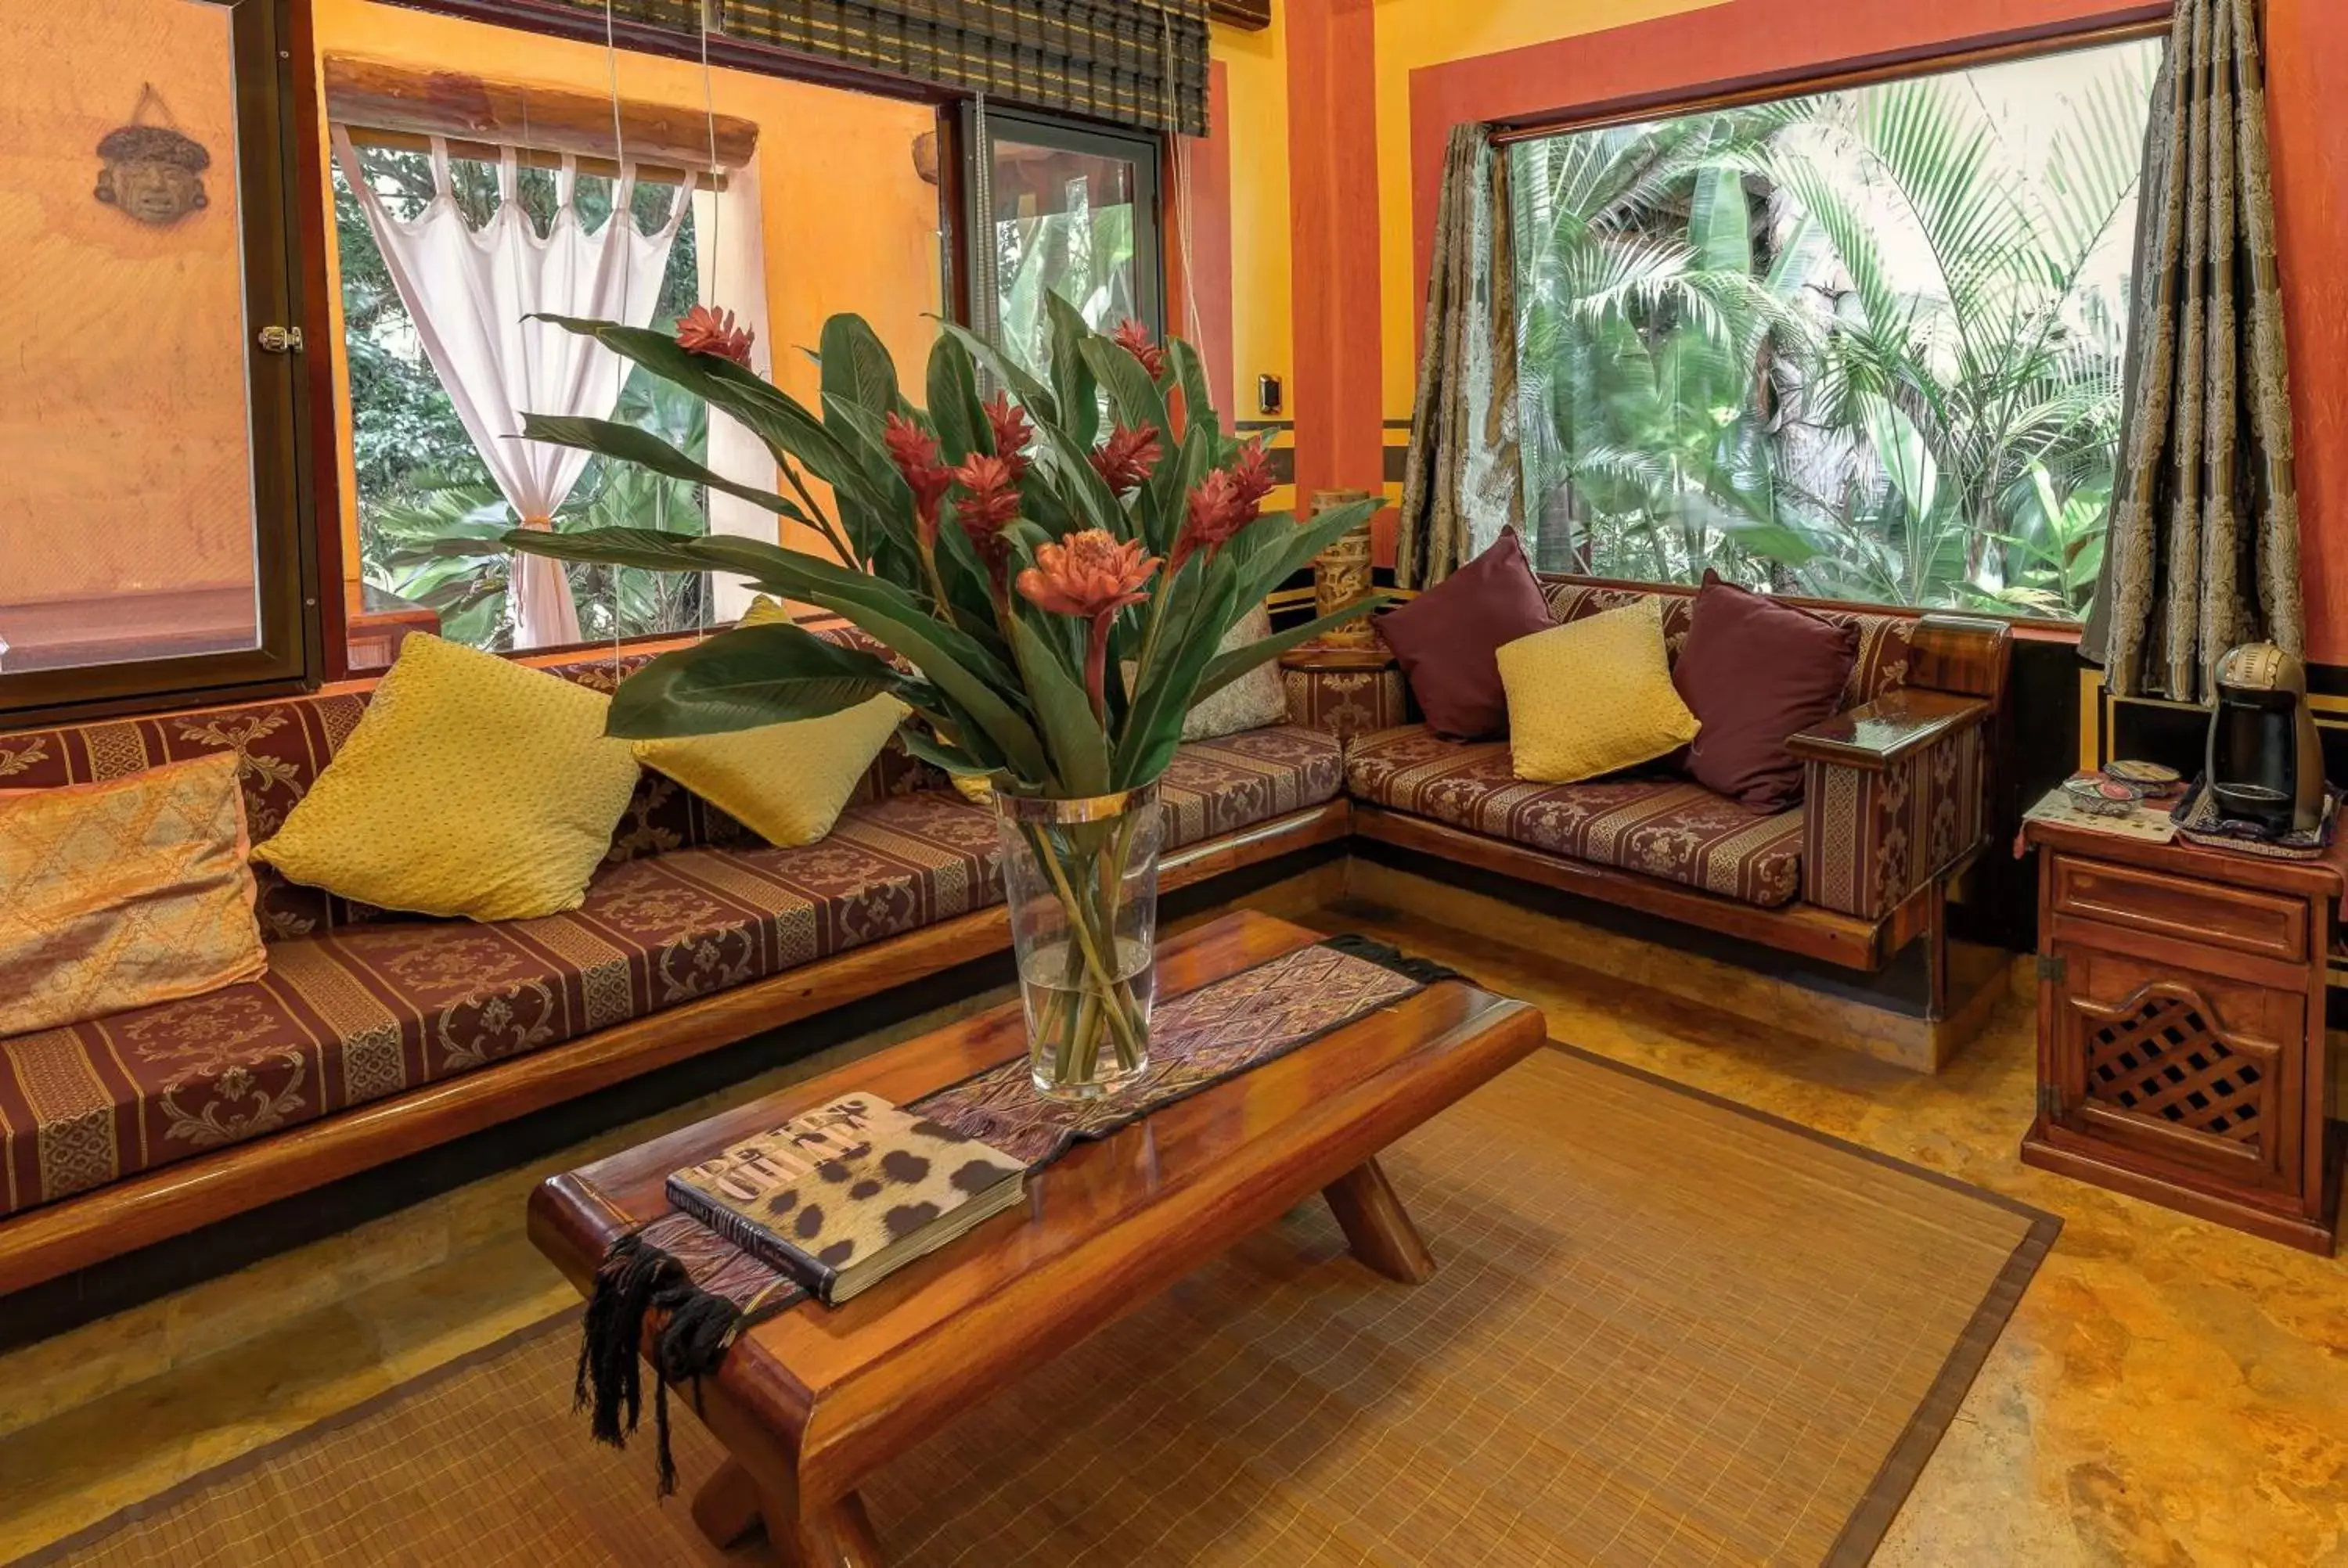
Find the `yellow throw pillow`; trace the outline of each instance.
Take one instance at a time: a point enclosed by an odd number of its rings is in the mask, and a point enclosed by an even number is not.
[[[251,868],[237,754],[221,753],[102,783],[0,794],[0,1037],[53,1028],[256,979],[266,971],[266,956],[253,912],[256,889]]]
[[[630,743],[604,735],[609,697],[543,671],[427,635],[407,638],[357,726],[276,835],[253,852],[291,879],[381,907],[491,921],[534,917],[578,907],[633,791],[640,772]]]
[[[634,744],[638,760],[724,810],[778,848],[809,844],[827,835],[860,781],[910,708],[885,693],[832,715],[702,736],[639,740]]]
[[[1507,696],[1514,775],[1525,780],[1562,784],[1586,780],[1662,757],[1694,739],[1700,725],[1672,683],[1663,629],[1661,600],[1651,597],[1631,606],[1561,625],[1501,645],[1496,656]]]

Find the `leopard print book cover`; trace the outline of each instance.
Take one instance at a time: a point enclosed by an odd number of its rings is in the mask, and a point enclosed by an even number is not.
[[[751,1253],[777,1262],[811,1286],[828,1305],[845,1300],[844,1274],[949,1222],[956,1211],[982,1203],[991,1210],[1017,1202],[1015,1194],[996,1191],[1008,1182],[1015,1188],[1025,1170],[1021,1163],[944,1122],[909,1112],[877,1096],[858,1094],[840,1099],[670,1175],[665,1187],[670,1202]]]

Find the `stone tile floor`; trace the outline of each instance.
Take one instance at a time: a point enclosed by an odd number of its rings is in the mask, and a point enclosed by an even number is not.
[[[2066,1226],[1877,1558],[1885,1564],[2348,1564],[2348,1264],[2304,1255],[2020,1165],[2014,1153],[2033,1102],[2033,1019],[2015,1001],[1937,1078],[1915,1073],[1575,966],[1576,927],[1529,917],[1521,948],[1499,945],[1426,919],[1334,906],[1306,917],[1323,928],[1367,930],[1542,1006],[1554,1037],[2054,1211]],[[706,1101],[613,1132],[539,1165],[479,1182],[350,1233],[4,1358],[0,1371],[0,1563],[57,1540],[249,1450],[287,1435],[572,1304],[572,1295],[522,1235],[522,1196],[541,1175],[708,1112]],[[850,1046],[725,1091],[734,1101],[840,1061]]]

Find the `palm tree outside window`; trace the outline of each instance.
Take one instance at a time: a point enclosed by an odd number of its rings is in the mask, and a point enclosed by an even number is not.
[[[2095,592],[2121,415],[2138,173],[2159,44],[2132,41],[1753,106],[1544,136],[1512,145],[1527,514],[1541,568],[1651,580],[1694,581],[1709,568],[1746,587],[1802,596],[2078,619]]]

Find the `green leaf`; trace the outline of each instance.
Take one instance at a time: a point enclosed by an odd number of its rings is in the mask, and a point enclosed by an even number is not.
[[[950,333],[941,333],[933,343],[929,361],[927,378],[928,414],[940,444],[943,462],[950,466],[960,466],[973,452],[983,450],[978,432],[984,426],[973,360],[968,348]]]
[[[1337,538],[1372,516],[1384,502],[1373,498],[1349,503],[1315,517],[1308,523],[1282,525],[1280,514],[1267,514],[1235,538],[1226,548],[1241,548],[1245,552],[1239,558],[1246,572],[1241,586],[1241,603],[1255,604],[1311,561]]]
[[[1109,759],[1106,735],[1083,686],[1064,663],[1060,652],[1046,642],[1025,618],[1014,615],[1010,630],[1033,702],[1063,788],[1074,797],[1105,794],[1109,789]]]
[[[869,324],[860,316],[839,313],[827,319],[820,334],[821,390],[826,399],[838,398],[870,413],[876,420],[896,407],[899,396],[895,369],[889,353]]]
[[[1218,654],[1207,667],[1190,699],[1193,705],[1251,670],[1334,628],[1393,602],[1393,596],[1382,590],[1340,610],[1331,612],[1226,653]]]
[[[857,460],[808,409],[770,384],[727,359],[683,350],[672,336],[656,331],[576,318],[546,315],[540,317],[595,339],[617,354],[732,415],[766,443],[779,460],[795,460],[838,490],[851,490],[869,504],[879,505]]]
[[[942,333],[957,342],[1005,386],[1038,423],[1057,419],[1057,404],[1051,391],[1023,367],[994,345],[955,323],[938,318]]]
[[[648,529],[610,528],[563,534],[516,528],[504,537],[510,548],[561,559],[642,567],[656,570],[722,570],[738,573],[771,592],[819,605],[849,620],[912,662],[937,689],[969,713],[1023,776],[1039,784],[1051,778],[1048,759],[1032,725],[1014,707],[1023,688],[1006,667],[969,635],[934,619],[907,591],[880,578],[762,541],[726,536],[682,537]]]
[[[1060,420],[1077,442],[1088,449],[1097,440],[1099,421],[1098,391],[1093,372],[1084,354],[1083,345],[1097,335],[1076,307],[1056,292],[1047,292],[1045,302],[1051,326],[1051,373]]]
[[[1169,625],[1151,667],[1138,673],[1138,685],[1115,756],[1113,788],[1133,788],[1159,776],[1179,745],[1181,726],[1205,669],[1215,657],[1218,644],[1238,612],[1236,574],[1225,569],[1208,580],[1189,562],[1184,574],[1200,582],[1180,623]]]
[[[1220,415],[1212,401],[1202,360],[1191,344],[1179,338],[1170,338],[1166,345],[1172,377],[1183,395],[1183,425],[1186,440],[1190,430],[1200,429],[1211,435],[1219,446],[1222,438]]]
[[[825,716],[897,690],[907,682],[897,670],[867,651],[829,642],[789,622],[774,621],[739,627],[659,656],[623,682],[611,705],[607,733],[624,738],[653,738],[726,733]]]
[[[1158,430],[1164,444],[1170,447],[1174,440],[1164,398],[1159,388],[1133,355],[1109,340],[1095,335],[1082,339],[1081,349],[1086,364],[1107,391],[1118,421],[1130,427],[1151,426]]]
[[[785,497],[723,477],[667,442],[636,425],[607,420],[525,414],[521,438],[589,452],[617,460],[634,464],[663,476],[718,490],[805,524],[809,521],[802,510]]]
[[[899,728],[898,738],[909,753],[950,774],[961,776],[988,776],[997,770],[973,759],[962,750],[935,738],[916,723],[909,723]]]

